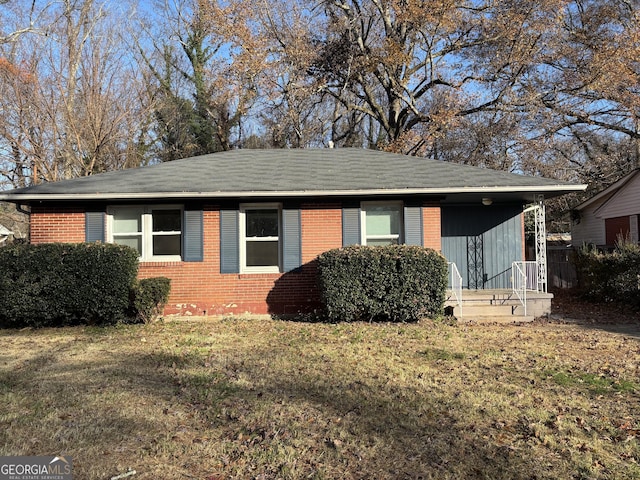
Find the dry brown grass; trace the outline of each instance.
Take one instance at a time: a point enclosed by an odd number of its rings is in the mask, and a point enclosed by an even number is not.
[[[517,479],[640,479],[640,336],[608,332],[598,328],[548,323],[521,325],[449,326],[427,322],[415,325],[312,324],[256,319],[188,319],[142,326],[0,331],[0,453],[4,455],[48,455],[64,453],[73,456],[75,479],[106,479],[135,468],[135,479]]]

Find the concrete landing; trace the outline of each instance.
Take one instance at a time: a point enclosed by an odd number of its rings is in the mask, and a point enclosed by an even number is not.
[[[474,321],[480,323],[517,323],[531,321],[537,317],[548,316],[551,312],[551,302],[554,294],[530,291],[526,292],[526,316],[524,307],[519,298],[510,290],[504,290],[462,290],[462,306],[459,305],[452,292],[448,292],[448,296],[445,306],[453,307],[453,315],[460,321]]]

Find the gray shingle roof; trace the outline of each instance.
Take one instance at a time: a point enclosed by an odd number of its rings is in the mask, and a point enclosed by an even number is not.
[[[544,193],[547,197],[584,189],[583,185],[575,185],[544,178],[526,176],[463,165],[364,149],[329,149],[249,150],[245,149],[199,156],[151,166],[44,184],[0,193],[0,200],[24,201],[76,199],[80,200],[197,197],[256,197],[383,194],[426,194],[451,195],[461,193],[488,193],[529,192]]]

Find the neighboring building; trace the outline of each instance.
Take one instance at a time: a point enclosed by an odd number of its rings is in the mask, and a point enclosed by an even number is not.
[[[167,276],[173,280],[168,313],[291,313],[313,309],[319,304],[314,261],[321,252],[351,244],[380,245],[394,243],[415,244],[441,251],[448,260],[457,264],[465,288],[510,288],[512,262],[524,260],[523,207],[530,203],[586,188],[553,180],[364,149],[315,149],[307,150],[241,150],[212,154],[141,168],[34,186],[0,194],[0,199],[31,208],[31,243],[101,241],[126,244],[140,251],[140,277]]]
[[[638,218],[640,211],[640,169],[636,169],[606,189],[577,206],[573,211],[572,242],[574,247],[579,247],[584,244],[592,244],[599,247],[612,248],[620,237],[637,243],[640,237],[639,233]]]
[[[2,225],[0,223],[0,246],[4,245],[7,241],[13,234],[14,233]]]

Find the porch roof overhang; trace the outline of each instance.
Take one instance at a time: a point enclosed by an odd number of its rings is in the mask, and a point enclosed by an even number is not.
[[[549,198],[585,189],[587,185],[577,185],[544,178],[521,175],[471,166],[364,149],[310,149],[306,150],[241,150],[212,154],[134,169],[112,172],[86,177],[47,183],[1,193],[0,200],[29,205],[44,202],[86,202],[180,200],[268,199],[361,197],[400,197],[417,196],[438,199],[446,203],[474,203],[488,197],[493,202],[519,201],[531,202],[539,195]]]

